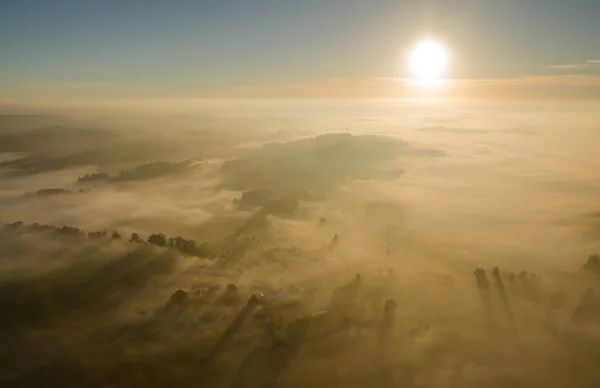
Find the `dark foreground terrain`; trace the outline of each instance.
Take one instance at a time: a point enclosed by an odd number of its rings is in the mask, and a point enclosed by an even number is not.
[[[579,273],[529,274],[525,272],[502,272],[496,268],[474,269],[463,273],[420,271],[385,259],[379,262],[384,268],[364,264],[334,271],[326,263],[333,247],[311,252],[312,261],[304,264],[305,269],[288,266],[283,270],[297,270],[296,282],[282,281],[259,275],[264,269],[231,270],[217,262],[182,256],[172,249],[97,238],[69,243],[68,250],[82,261],[36,273],[13,270],[0,283],[1,339],[3,346],[0,374],[1,387],[133,387],[137,386],[286,387],[327,386],[490,387],[596,387],[600,381],[595,362],[600,355],[600,300],[592,290],[598,285],[600,264],[597,256],[591,256]],[[16,250],[36,234],[23,233],[15,242],[15,230],[3,231],[4,245]],[[60,261],[60,250],[55,250],[47,259]]]

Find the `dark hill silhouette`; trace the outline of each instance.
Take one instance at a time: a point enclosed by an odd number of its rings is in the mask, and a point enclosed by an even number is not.
[[[69,117],[53,114],[33,114],[29,115],[25,114],[21,115],[17,114],[4,114],[0,116],[0,134],[5,133],[12,133],[29,130],[42,127],[58,125],[64,125],[69,122]]]
[[[11,133],[0,137],[0,152],[45,152],[71,150],[92,147],[96,147],[100,144],[106,144],[114,141],[120,136],[117,132],[106,130],[86,128],[75,128],[60,126],[51,126],[13,133]]]
[[[366,179],[374,176],[374,169],[378,164],[404,156],[444,156],[440,151],[415,148],[402,140],[379,136],[353,136],[349,134],[327,134],[312,138],[308,138],[282,143],[270,143],[239,159],[227,161],[222,165],[221,172],[227,186],[240,190],[270,190],[279,194],[290,194],[296,196],[304,196],[310,193],[322,194],[330,190],[338,184],[347,180],[359,178]]]

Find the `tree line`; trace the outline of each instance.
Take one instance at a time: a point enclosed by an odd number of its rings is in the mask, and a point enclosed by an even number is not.
[[[85,174],[77,179],[77,183],[82,184],[100,182],[121,182],[159,178],[171,174],[185,171],[190,167],[191,163],[190,161],[175,162],[163,161],[155,161],[140,165],[132,169],[127,170],[125,169],[121,170],[118,174],[111,176],[105,172],[100,172],[89,174]]]
[[[48,197],[61,195],[75,193],[84,193],[88,192],[88,190],[83,188],[79,189],[76,191],[72,191],[67,189],[57,188],[44,188],[34,192],[30,192],[25,195],[29,197],[36,196]]]
[[[49,232],[64,236],[93,239],[105,239],[115,241],[123,240],[123,236],[116,230],[109,234],[106,230],[98,231],[90,231],[86,232],[79,228],[65,225],[60,227],[53,225],[35,223],[25,225],[22,220],[12,223],[3,224],[3,230],[7,231],[28,232]],[[205,257],[209,256],[209,254],[206,243],[198,244],[193,239],[187,239],[180,236],[173,237],[169,237],[163,233],[157,233],[151,234],[145,241],[137,232],[131,234],[128,242],[133,243],[150,244],[161,247],[173,249],[182,253],[194,256]]]
[[[108,174],[103,172],[98,172],[100,173],[85,174],[85,175],[78,178],[77,181],[79,183],[94,182],[105,181],[109,179],[109,175]]]

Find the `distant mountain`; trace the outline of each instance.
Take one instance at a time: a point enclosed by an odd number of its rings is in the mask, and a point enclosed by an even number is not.
[[[94,147],[104,143],[111,142],[119,135],[116,132],[108,130],[81,128],[75,128],[56,125],[52,126],[14,132],[0,136],[0,152],[48,152],[66,150],[78,150],[82,148]]]
[[[33,115],[0,115],[0,134],[15,132],[43,127],[59,125],[66,125],[69,123],[69,119],[65,116],[50,114],[35,114]]]

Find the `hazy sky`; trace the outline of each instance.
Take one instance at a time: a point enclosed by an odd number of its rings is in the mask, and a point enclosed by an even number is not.
[[[458,80],[463,88],[450,94],[477,98],[483,96],[535,98],[539,97],[600,99],[600,31],[598,27],[600,0],[266,0],[103,0],[0,0],[0,99],[6,101],[35,99],[240,96],[312,96],[403,97],[407,88],[389,78],[403,76],[403,59],[408,49],[419,39],[432,37],[441,41],[449,48],[451,56],[449,78]]]

